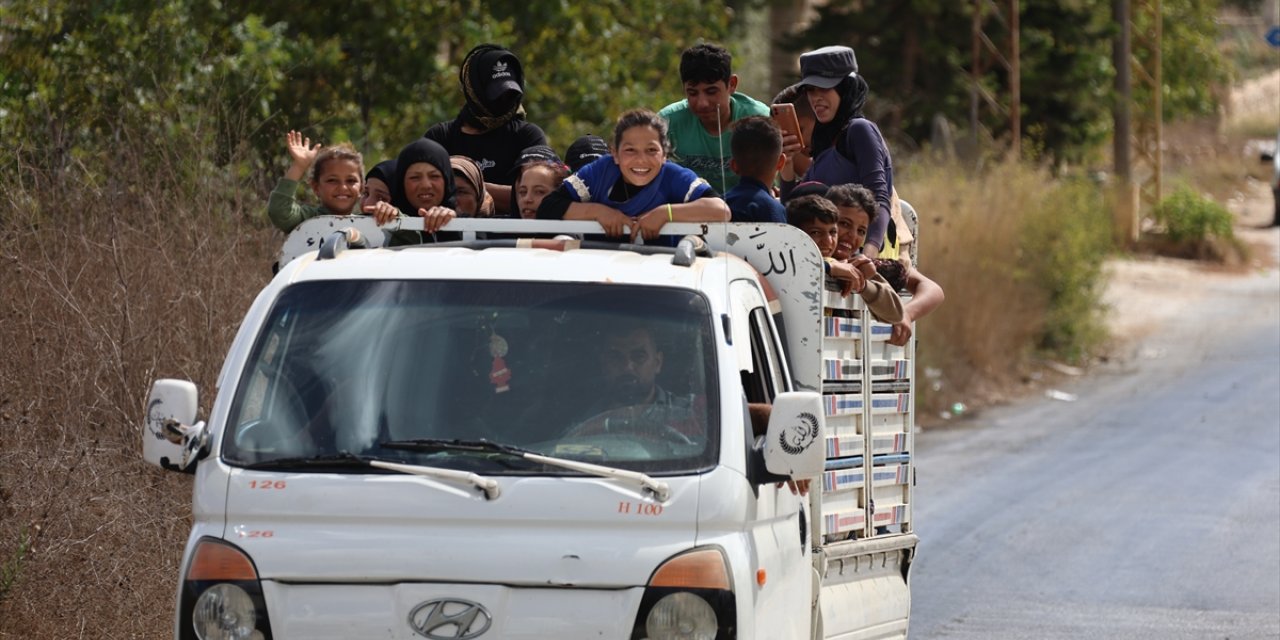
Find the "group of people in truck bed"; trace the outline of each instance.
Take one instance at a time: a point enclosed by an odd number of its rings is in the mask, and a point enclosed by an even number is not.
[[[894,325],[891,343],[906,344],[913,323],[942,303],[943,290],[913,266],[914,231],[906,222],[894,188],[892,160],[881,131],[862,114],[869,91],[852,49],[842,46],[823,47],[800,55],[801,80],[775,96],[776,120],[771,107],[739,91],[728,50],[714,44],[698,44],[682,52],[679,75],[686,97],[659,110],[635,109],[620,115],[608,142],[595,134],[582,136],[569,145],[563,158],[549,145],[542,129],[526,120],[523,105],[525,78],[521,62],[511,50],[485,43],[469,51],[458,72],[465,103],[455,119],[431,126],[422,137],[406,145],[395,158],[379,162],[366,172],[362,156],[348,142],[324,147],[293,130],[285,137],[292,164],[269,197],[268,218],[286,233],[311,216],[368,214],[382,225],[400,216],[422,216],[424,233],[400,232],[393,242],[437,242],[440,228],[457,216],[598,221],[607,236],[655,239],[667,222],[773,222],[794,224],[813,238],[844,295],[861,295],[875,316]],[[306,177],[319,205],[298,202],[298,183]],[[905,306],[897,291],[912,293]]]

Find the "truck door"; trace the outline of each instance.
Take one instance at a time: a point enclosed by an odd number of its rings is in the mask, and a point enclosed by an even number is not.
[[[811,536],[808,519],[801,497],[794,494],[787,485],[765,485],[758,488],[754,521],[750,523],[750,533],[757,569],[763,571],[764,583],[755,585],[755,638],[808,638],[812,587]],[[747,279],[731,282],[730,294],[736,308],[733,319],[735,347],[738,351],[745,401],[756,408],[768,407],[778,393],[790,390],[790,381],[777,334],[758,284]]]

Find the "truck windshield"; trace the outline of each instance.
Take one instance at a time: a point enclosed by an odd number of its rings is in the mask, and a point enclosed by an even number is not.
[[[278,298],[242,372],[222,445],[223,460],[234,465],[257,465],[277,460],[331,459],[348,454],[491,474],[575,475],[579,472],[533,462],[482,447],[404,447],[404,441],[489,441],[552,456],[659,474],[688,473],[711,467],[719,454],[714,336],[706,298],[687,290],[609,284],[466,281],[311,281],[290,286]],[[334,471],[322,464],[299,464],[296,471]]]

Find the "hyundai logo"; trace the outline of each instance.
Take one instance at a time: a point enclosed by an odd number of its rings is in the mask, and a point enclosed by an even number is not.
[[[492,619],[490,614],[481,604],[466,600],[447,598],[439,598],[420,603],[410,614],[408,622],[416,633],[432,640],[468,640],[484,634],[491,625]]]

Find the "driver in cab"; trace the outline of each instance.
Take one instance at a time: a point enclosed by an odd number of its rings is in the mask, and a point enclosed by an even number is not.
[[[603,337],[598,353],[600,380],[600,393],[588,418],[575,431],[574,435],[597,435],[611,433],[624,433],[657,440],[682,439],[686,444],[703,438],[705,430],[697,416],[696,401],[693,396],[673,393],[656,382],[664,365],[664,354],[658,347],[652,332],[646,327],[633,325],[611,331]]]

